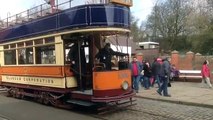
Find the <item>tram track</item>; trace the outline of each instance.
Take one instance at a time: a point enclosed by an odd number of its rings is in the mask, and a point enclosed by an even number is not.
[[[179,118],[175,118],[175,117],[169,114],[164,113],[162,114],[163,111],[159,113],[160,112],[155,112],[147,110],[146,108],[142,108],[142,106],[138,104],[138,105],[131,107],[130,107],[116,111],[112,113],[108,113],[103,115],[96,115],[94,114],[89,116],[103,120],[112,120],[110,119],[117,120],[122,119],[126,120],[139,119],[143,119],[147,120],[146,119],[150,120],[151,117],[151,120],[153,119],[162,120],[180,120]]]
[[[124,118],[124,120],[140,119],[143,119],[143,117],[151,118],[149,117],[152,116],[152,118],[156,119],[165,120],[180,120],[178,119],[164,115],[157,114],[145,111],[138,110],[134,109],[125,109],[127,110],[117,111],[115,112],[102,115],[88,115],[91,117],[97,118],[103,120],[108,120],[112,119],[117,120]],[[119,117],[122,116],[124,117]]]
[[[169,120],[171,119],[174,120],[179,120],[172,117],[170,117],[166,115],[162,115],[151,112],[143,111],[144,110],[130,109],[126,109],[129,111],[133,112],[144,113],[149,115],[158,117],[162,117],[166,119],[170,119]]]
[[[150,111],[148,111],[145,109],[141,108],[140,104],[137,104],[137,105],[130,107],[124,108],[111,112],[107,112],[106,114],[100,115],[99,116],[98,112],[91,111],[91,109],[85,109],[84,107],[80,108],[79,107],[72,109],[68,109],[72,112],[73,112],[86,115],[87,116],[92,117],[96,119],[105,120],[109,120],[113,119],[114,120],[118,120],[122,118],[124,115],[125,119],[126,120],[131,120],[135,118],[136,119],[140,119],[142,117],[147,117],[147,118],[151,116],[152,118],[156,118],[162,120],[169,120],[171,119],[176,120],[180,120],[164,114],[155,113]],[[9,119],[4,117],[3,116],[1,120],[11,120]],[[3,90],[0,94],[6,95],[6,92],[4,91]],[[1,115],[0,117],[1,118]]]

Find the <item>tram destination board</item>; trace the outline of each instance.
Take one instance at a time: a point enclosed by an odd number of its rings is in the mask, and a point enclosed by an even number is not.
[[[110,2],[124,5],[128,6],[132,6],[132,0],[110,0]]]

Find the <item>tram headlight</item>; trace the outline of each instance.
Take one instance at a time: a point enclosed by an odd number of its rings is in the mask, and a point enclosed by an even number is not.
[[[122,84],[122,86],[123,90],[127,90],[129,87],[129,85],[127,81],[124,81]]]

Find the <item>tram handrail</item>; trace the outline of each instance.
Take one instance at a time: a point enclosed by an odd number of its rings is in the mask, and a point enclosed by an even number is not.
[[[93,69],[93,71],[97,71],[104,70],[106,67],[107,66],[103,63],[95,63]]]

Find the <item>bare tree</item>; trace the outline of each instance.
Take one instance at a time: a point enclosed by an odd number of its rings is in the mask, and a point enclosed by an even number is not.
[[[184,35],[185,33],[185,27],[188,16],[191,11],[191,7],[189,6],[189,2],[186,0],[165,0],[167,1],[160,2],[155,5],[151,14],[148,19],[147,26],[151,31],[152,29],[152,35],[163,38],[165,44],[164,48],[168,50],[172,49],[174,46],[175,41],[177,41],[178,37]]]

